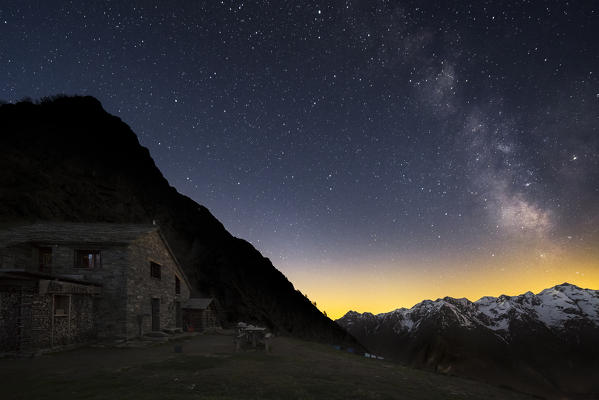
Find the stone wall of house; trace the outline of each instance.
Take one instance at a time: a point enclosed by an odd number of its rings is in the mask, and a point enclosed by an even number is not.
[[[23,269],[35,271],[39,270],[39,260],[36,256],[38,255],[33,246],[29,244],[19,244],[7,247],[0,247],[0,269]]]
[[[39,247],[50,247],[52,251],[51,273],[101,284],[101,294],[95,296],[72,293],[71,298],[71,317],[53,315],[53,293],[35,296],[29,310],[32,315],[32,326],[28,329],[33,347],[43,348],[62,344],[80,342],[93,338],[104,339],[134,337],[139,334],[138,317],[142,316],[143,332],[151,332],[151,299],[160,299],[160,329],[177,327],[177,306],[182,304],[189,298],[190,289],[158,232],[154,231],[145,234],[129,244],[107,243],[94,245],[70,243],[27,243],[0,249],[3,265],[35,271],[39,270]],[[76,250],[100,250],[102,264],[91,268],[82,268],[75,265]],[[12,304],[14,298],[10,295],[3,295],[0,310],[6,314],[6,321],[15,319]],[[5,347],[12,347],[10,329],[0,329],[0,342],[6,342]],[[161,265],[161,276],[159,280],[150,275],[150,261]],[[180,280],[180,294],[175,293],[175,276]]]
[[[38,340],[48,342],[48,335],[51,333],[50,339],[53,346],[57,346],[82,343],[88,342],[95,337],[93,297],[88,295],[81,295],[73,294],[69,295],[70,301],[70,310],[68,314],[63,316],[54,315],[51,305],[53,295],[46,295],[44,300],[49,306],[50,313],[49,318],[42,320],[47,323],[48,320],[51,324],[50,329],[43,329],[39,331],[45,334],[40,336]]]
[[[160,236],[157,232],[152,232],[139,238],[129,246],[129,268],[127,274],[127,291],[128,295],[127,312],[127,332],[129,337],[136,337],[139,333],[138,316],[141,316],[143,332],[152,331],[151,308],[151,302],[153,298],[160,299],[160,329],[173,328],[177,326],[176,315],[177,303],[182,304],[190,297],[190,289],[187,285],[185,280],[178,271],[175,262]],[[161,265],[161,275],[160,279],[151,276],[150,261]],[[180,294],[175,294],[175,279],[177,275],[180,281]]]
[[[52,295],[42,295],[36,294],[33,299],[32,303],[31,318],[32,316],[31,327],[31,335],[32,347],[36,349],[50,348],[54,345],[52,338],[53,331],[52,314],[53,310]]]
[[[126,310],[127,294],[126,289],[127,249],[126,245],[111,244],[91,246],[87,245],[70,245],[63,244],[52,246],[52,273],[68,275],[88,281],[102,284],[102,292],[96,299],[93,314],[95,314],[98,337],[102,339],[126,337]],[[80,268],[75,266],[75,250],[100,250],[101,265],[91,268]]]
[[[96,335],[96,326],[94,310],[94,297],[87,295],[71,295],[71,312],[70,316],[71,330],[71,343],[83,343],[95,339]]]
[[[53,294],[40,294],[37,290],[37,281],[28,281],[21,281],[21,286],[16,284],[12,286],[0,286],[0,348],[0,352],[31,351],[63,345],[88,342],[94,338],[96,334],[93,311],[93,297],[89,295],[72,294],[68,295],[71,300],[70,312],[64,316],[55,316],[53,308]]]
[[[204,329],[217,327],[216,312],[214,307],[212,303],[205,311],[203,315],[203,325]]]
[[[212,306],[203,310],[197,309],[183,309],[183,316],[184,328],[189,331],[202,331],[206,329],[213,328],[217,326],[216,315]]]
[[[0,321],[3,323],[0,323],[0,353],[5,352],[13,351],[18,347],[17,320],[20,312],[21,296],[21,292],[19,287],[9,286],[0,286]]]
[[[93,313],[96,317],[96,326],[100,338],[126,337],[126,306],[127,298],[125,273],[127,269],[127,245],[112,244],[100,245],[39,243],[43,247],[50,247],[52,251],[52,260],[51,273],[65,275],[84,280],[102,284],[102,293],[97,299]],[[38,246],[30,244],[21,244],[0,249],[5,264],[11,268],[17,268],[37,272],[39,268],[39,259]],[[75,265],[75,255],[77,250],[100,250],[101,258],[101,264],[93,268],[80,268]],[[45,343],[47,339],[43,337],[39,339]],[[63,335],[57,332],[59,338]],[[64,324],[67,328],[70,324]]]

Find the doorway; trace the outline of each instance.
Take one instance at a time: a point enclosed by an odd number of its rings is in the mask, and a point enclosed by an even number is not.
[[[176,326],[177,328],[181,328],[182,326],[182,317],[181,302],[177,301],[175,302],[176,318]]]
[[[156,298],[152,298],[151,301],[151,313],[152,331],[160,331],[160,299]]]

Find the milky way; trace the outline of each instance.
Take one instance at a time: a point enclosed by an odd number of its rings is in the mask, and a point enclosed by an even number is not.
[[[309,1],[35,2],[2,1],[0,17],[0,99],[13,102],[27,96],[35,98],[61,93],[93,95],[133,128],[174,187],[210,209],[234,235],[248,239],[294,282],[298,288],[338,314],[345,306],[380,312],[438,295],[475,296],[540,289],[566,280],[583,285],[599,285],[598,245],[599,203],[599,10],[593,2],[500,1],[492,2],[368,1]]]

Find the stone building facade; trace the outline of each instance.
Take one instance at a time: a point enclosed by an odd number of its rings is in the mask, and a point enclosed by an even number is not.
[[[189,282],[157,226],[151,225],[58,223],[48,223],[14,227],[0,231],[0,343],[0,352],[44,348],[76,343],[83,343],[97,339],[132,338],[148,332],[182,327],[182,306],[190,297]]]
[[[0,272],[0,352],[25,351],[86,342],[95,338],[94,304],[94,296],[100,292],[100,287],[90,283],[59,279],[34,273],[14,271],[12,272]]]

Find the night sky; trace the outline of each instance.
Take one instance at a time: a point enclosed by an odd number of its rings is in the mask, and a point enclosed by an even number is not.
[[[352,0],[342,1],[72,1],[1,1],[0,13],[0,99],[11,102],[62,93],[92,95],[136,132],[169,182],[181,192],[209,208],[231,233],[251,242],[304,293],[335,318],[350,310],[382,312],[447,295],[475,300],[484,295],[516,294],[529,290],[536,291],[565,281],[599,290],[599,4],[591,1],[488,1],[460,2]]]

